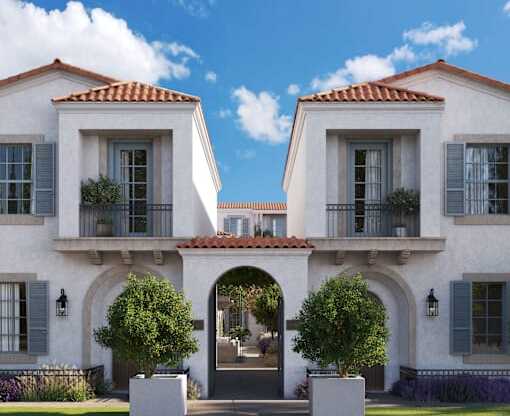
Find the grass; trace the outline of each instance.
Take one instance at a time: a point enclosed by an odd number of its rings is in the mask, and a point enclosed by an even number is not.
[[[366,416],[438,416],[442,415],[449,416],[463,415],[488,416],[510,416],[510,406],[491,406],[487,407],[471,406],[457,406],[455,407],[431,407],[397,408],[393,407],[379,408],[367,408]],[[128,416],[129,414],[125,408],[82,407],[76,408],[33,406],[35,407],[14,407],[6,405],[0,405],[0,415],[4,414],[22,416],[64,416],[68,415],[91,416]]]

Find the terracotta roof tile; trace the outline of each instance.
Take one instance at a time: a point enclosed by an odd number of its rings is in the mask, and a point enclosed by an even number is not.
[[[288,208],[285,202],[218,202],[218,209],[241,209],[264,210],[271,210],[284,211]]]
[[[26,79],[43,74],[50,71],[57,70],[92,79],[104,83],[112,83],[117,81],[116,79],[106,76],[84,69],[64,63],[57,58],[50,64],[46,65],[0,80],[0,87],[2,87],[18,81]]]
[[[393,86],[378,82],[363,82],[365,83],[356,84],[344,87],[300,97],[297,101],[302,102],[443,102],[444,98],[417,91],[413,91],[403,88]]]
[[[385,78],[378,82],[390,83],[413,76],[423,73],[430,70],[438,70],[442,71],[473,80],[495,88],[501,89],[510,93],[510,84],[490,78],[468,70],[452,65],[441,59],[433,63],[402,72]]]
[[[124,81],[90,89],[85,91],[75,93],[62,97],[53,98],[53,102],[200,102],[199,97],[194,96],[156,86],[133,81]]]
[[[213,237],[198,237],[178,245],[177,248],[194,249],[302,249],[313,248],[313,245],[309,244],[306,240],[293,237],[280,238],[270,237],[222,237],[217,236]]]

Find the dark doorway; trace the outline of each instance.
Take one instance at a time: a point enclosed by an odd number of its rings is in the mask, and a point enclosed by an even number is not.
[[[241,267],[229,271],[220,277],[210,293],[209,305],[209,397],[216,399],[244,399],[248,400],[263,399],[277,399],[283,397],[283,296],[280,288],[268,273],[253,267]]]
[[[120,359],[113,353],[112,362],[112,378],[113,388],[118,391],[129,391],[129,379],[137,374],[137,370],[136,365],[132,362]]]

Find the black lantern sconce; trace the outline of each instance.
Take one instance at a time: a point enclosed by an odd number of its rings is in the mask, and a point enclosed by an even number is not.
[[[435,317],[439,316],[439,309],[438,300],[434,295],[434,289],[430,289],[429,295],[427,297],[426,305],[427,309],[426,314],[427,317]]]
[[[56,300],[56,316],[61,317],[67,317],[68,315],[69,302],[64,289],[61,289],[61,293],[60,297]]]

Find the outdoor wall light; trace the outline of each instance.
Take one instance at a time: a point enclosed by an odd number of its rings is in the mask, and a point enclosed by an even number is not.
[[[64,317],[68,316],[68,299],[65,293],[65,289],[61,289],[61,293],[59,298],[56,301],[56,316],[60,317]]]
[[[428,294],[426,304],[427,308],[426,315],[428,317],[435,317],[439,316],[439,313],[438,300],[434,295],[434,289],[430,289],[429,296]]]

